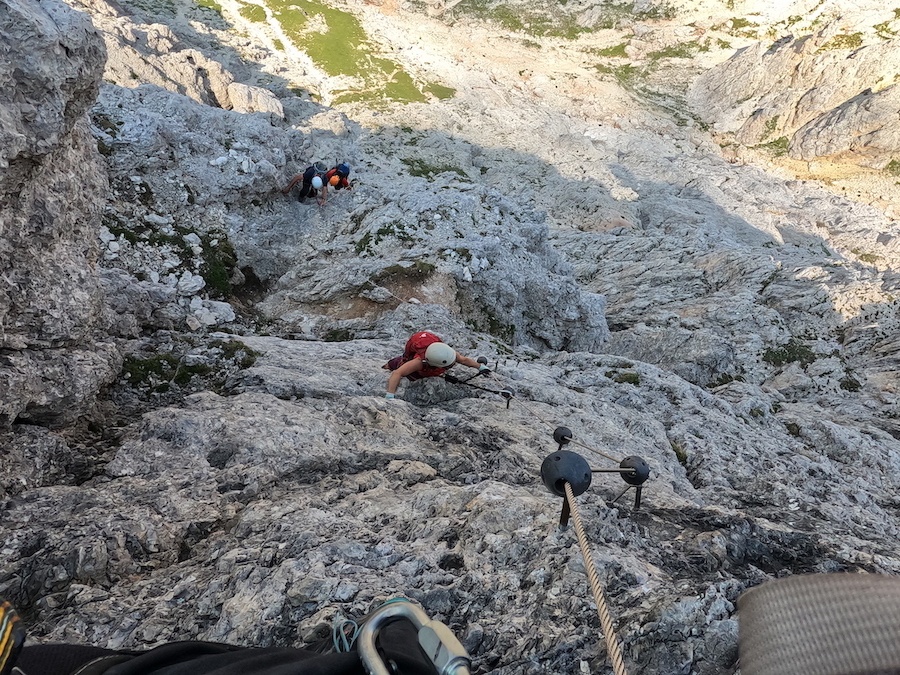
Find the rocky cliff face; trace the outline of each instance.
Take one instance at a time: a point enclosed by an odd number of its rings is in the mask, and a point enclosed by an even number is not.
[[[0,497],[4,508],[0,592],[25,610],[32,638],[132,648],[191,638],[250,644],[307,644],[325,635],[336,612],[359,617],[387,597],[410,596],[461,635],[480,673],[610,672],[574,533],[557,529],[561,500],[546,491],[538,475],[557,424],[569,427],[591,468],[614,468],[624,456],[641,455],[652,467],[639,510],[619,477],[599,473],[579,502],[631,672],[712,674],[738,671],[736,597],[768,578],[806,572],[899,573],[896,300],[897,228],[884,197],[850,190],[853,180],[813,181],[764,149],[738,148],[685,112],[684,99],[715,101],[716,83],[791,60],[818,36],[766,48],[719,2],[676,11],[644,2],[626,12],[601,2],[578,5],[575,37],[516,33],[468,18],[448,3],[420,15],[388,3],[347,6],[392,60],[393,93],[405,74],[426,92],[453,92],[402,104],[339,99],[351,86],[377,88],[365,73],[332,75],[299,51],[306,34],[288,34],[271,7],[225,2],[216,10],[185,3],[77,3],[99,26],[110,54],[104,72],[102,44],[85,17],[54,3],[5,2],[11,20],[0,25],[13,64],[2,72],[5,162],[2,230],[7,290],[0,293],[4,332]],[[408,334],[433,328],[462,352],[487,356],[496,374],[473,381],[488,391],[432,380],[403,385],[399,400],[385,401],[382,363],[399,352]],[[290,176],[315,160],[351,162],[357,184],[320,206],[280,194]],[[834,8],[799,4],[749,13],[777,33]],[[833,75],[824,64],[854,60],[845,49],[809,66],[818,83]],[[855,4],[854,15],[878,24],[885,9]],[[313,33],[333,18],[310,5]],[[797,130],[835,109],[810,107]],[[709,120],[719,124],[736,113],[722,105]]]
[[[101,291],[96,268],[98,245],[96,234],[107,188],[105,169],[88,128],[86,112],[95,99],[104,57],[103,43],[86,16],[57,3],[6,2],[0,22],[4,51],[0,74],[4,95],[0,108],[0,168],[0,249],[4,261],[0,294],[0,354],[0,425],[8,428],[15,420],[51,424],[73,421],[89,405],[100,386],[113,379],[120,365],[118,354],[104,334]]]
[[[798,38],[786,37],[771,45],[760,42],[699,77],[693,84],[690,101],[701,116],[720,131],[732,133],[738,142],[750,146],[778,142],[781,138],[790,157],[809,161],[824,158],[838,158],[882,170],[895,159],[900,142],[900,128],[896,114],[899,92],[894,75],[897,69],[897,40],[892,38],[900,24],[895,21],[882,24],[883,33],[871,36],[869,44],[863,44],[863,32],[841,32],[838,26]]]

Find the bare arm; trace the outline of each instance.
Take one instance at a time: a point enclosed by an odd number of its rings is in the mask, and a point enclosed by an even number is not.
[[[469,367],[474,368],[479,368],[480,364],[475,360],[471,358],[465,356],[457,352],[456,355],[456,362]]]
[[[401,379],[406,376],[415,372],[422,370],[423,366],[423,361],[419,359],[413,359],[392,372],[387,383],[387,392],[392,394],[396,392]]]
[[[299,183],[303,180],[303,174],[297,174],[291,179],[289,183],[282,191],[283,194],[287,194]]]

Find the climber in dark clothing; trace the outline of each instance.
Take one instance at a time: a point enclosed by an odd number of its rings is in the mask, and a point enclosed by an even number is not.
[[[320,162],[316,163],[308,167],[303,173],[293,176],[288,185],[282,189],[282,194],[288,195],[297,184],[301,184],[300,192],[298,196],[298,200],[303,201],[308,198],[313,197],[318,197],[325,184],[325,176],[328,171],[327,166]]]

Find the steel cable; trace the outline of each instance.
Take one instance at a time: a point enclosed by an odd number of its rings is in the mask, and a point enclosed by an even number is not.
[[[587,575],[596,604],[603,634],[607,647],[607,652],[610,658],[615,675],[627,675],[620,646],[614,630],[611,617],[594,563],[573,490],[569,483],[565,481],[565,491],[580,548],[584,561]]]
[[[569,442],[591,451],[605,458],[618,464],[620,460],[576,440],[570,437]],[[511,398],[521,405],[536,418],[550,428],[555,430],[555,427],[551,423],[544,419],[530,407],[525,404],[524,402],[513,395]],[[491,391],[489,390],[483,389],[486,391]],[[495,373],[497,371],[491,371]]]

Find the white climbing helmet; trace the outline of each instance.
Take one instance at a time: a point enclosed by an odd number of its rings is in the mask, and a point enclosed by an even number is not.
[[[446,344],[439,342],[435,342],[428,346],[425,353],[425,359],[432,367],[448,367],[454,364],[456,359],[456,354],[455,350]]]
[[[314,176],[312,179],[311,184],[312,182],[312,187],[316,189],[321,189],[323,186],[323,182],[321,177],[319,176]]]

